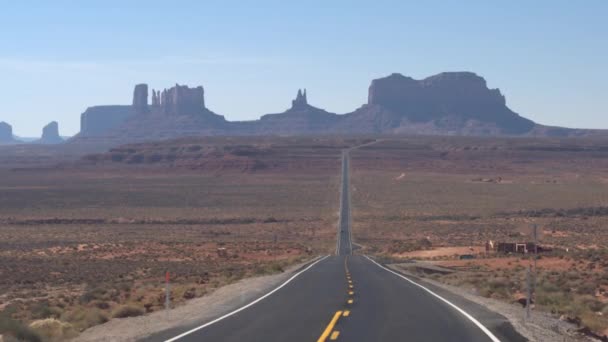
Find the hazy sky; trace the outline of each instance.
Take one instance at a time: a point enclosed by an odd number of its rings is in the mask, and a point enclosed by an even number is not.
[[[473,71],[485,77],[490,87],[501,88],[511,109],[540,123],[584,128],[608,128],[608,0],[496,1],[368,1],[225,1],[4,1],[0,13],[0,120],[9,122],[18,136],[38,136],[43,125],[53,120],[59,121],[61,135],[71,135],[79,131],[79,115],[89,106],[104,104],[130,104],[134,84],[144,82],[155,88],[169,87],[176,83],[205,86],[207,107],[231,120],[250,119],[288,108],[299,87],[307,87],[310,104],[338,113],[350,112],[367,101],[367,90],[370,80],[396,72],[420,79],[444,71]]]

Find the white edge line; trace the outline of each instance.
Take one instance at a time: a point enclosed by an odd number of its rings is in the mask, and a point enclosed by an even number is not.
[[[500,342],[500,340],[487,328],[472,316],[462,309],[457,306],[446,299],[437,294],[426,287],[417,283],[406,277],[386,267],[381,265],[366,255],[365,256],[366,258],[381,268],[400,277],[409,282],[419,287],[427,292],[450,306],[456,310],[463,315],[472,322],[479,328],[494,342]]]
[[[197,327],[183,333],[167,340],[164,342],[172,342],[177,340],[185,336],[209,326],[229,317],[252,306],[257,303],[261,301],[267,297],[271,295],[285,286],[301,274],[305,272],[314,266],[318,263],[327,258],[328,256],[326,255],[313,263],[301,271],[297,273],[280,285],[271,291],[248,304],[239,308],[216,319]]]

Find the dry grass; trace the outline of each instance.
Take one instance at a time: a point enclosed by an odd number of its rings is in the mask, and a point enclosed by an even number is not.
[[[354,240],[363,246],[363,252],[395,260],[410,258],[422,259],[457,271],[444,274],[437,273],[429,275],[443,282],[464,287],[481,295],[511,301],[519,300],[525,292],[525,270],[530,262],[518,256],[484,255],[484,243],[489,240],[518,242],[531,241],[532,223],[540,227],[542,244],[555,250],[539,261],[539,284],[536,295],[536,308],[582,320],[582,324],[600,333],[606,333],[608,322],[602,314],[608,310],[606,288],[608,265],[601,262],[608,251],[608,235],[604,229],[608,224],[608,185],[604,170],[608,170],[608,142],[593,140],[512,139],[418,137],[388,140],[354,151],[352,157]],[[474,254],[475,260],[457,260],[462,254]],[[426,270],[420,275],[429,276]]]
[[[0,312],[10,319],[12,331],[36,331],[49,341],[58,327],[52,319],[78,332],[116,317],[126,317],[159,310],[164,307],[164,275],[170,270],[172,306],[200,296],[245,277],[281,272],[287,266],[333,250],[337,216],[340,151],[338,145],[328,152],[328,146],[318,147],[320,156],[334,155],[329,162],[324,156],[323,168],[315,168],[315,146],[307,150],[305,159],[297,161],[302,167],[252,173],[229,169],[224,172],[150,167],[136,168],[117,166],[99,169],[91,166],[52,170],[0,170],[0,259]],[[0,334],[11,331],[0,326]],[[38,320],[32,329],[26,325]]]

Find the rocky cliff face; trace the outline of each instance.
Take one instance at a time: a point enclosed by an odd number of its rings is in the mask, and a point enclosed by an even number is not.
[[[468,72],[445,72],[419,81],[396,73],[384,78],[373,80],[369,89],[368,102],[368,107],[374,107],[379,106],[397,115],[402,121],[398,126],[407,124],[412,128],[423,126],[438,133],[473,134],[483,134],[485,130],[489,134],[523,134],[531,130],[535,124],[530,120],[521,117],[506,107],[505,99],[498,89],[489,89],[484,79],[476,74]],[[399,127],[407,130],[407,127]]]
[[[101,136],[106,134],[126,121],[127,119],[135,114],[133,106],[125,105],[108,105],[104,106],[95,106],[87,108],[85,112],[81,114],[80,131],[79,136],[84,137],[88,137]]]
[[[162,93],[153,91],[153,106],[160,109],[164,114],[173,116],[197,114],[203,112],[205,108],[204,95],[204,89],[201,85],[195,88],[190,88],[186,85],[181,86],[177,84],[175,86],[169,89],[164,89]]]
[[[13,138],[12,126],[5,122],[0,122],[0,144],[4,144],[13,143],[15,142],[14,136]]]
[[[214,113],[205,107],[204,90],[202,86],[191,88],[187,86],[177,84],[173,87],[162,91],[152,90],[152,104],[142,111],[133,105],[131,109],[132,115],[128,116],[120,123],[104,132],[104,136],[124,142],[129,142],[165,139],[187,136],[214,135],[227,133],[226,122],[223,116]],[[144,100],[140,101],[136,100],[137,91],[135,91],[133,103],[144,103]],[[145,102],[147,105],[147,92],[142,91],[138,94],[146,95]]]
[[[60,136],[59,134],[58,123],[54,121],[45,126],[43,129],[41,139],[37,142],[44,144],[55,144],[64,142],[64,141]]]
[[[148,84],[137,84],[134,89],[132,105],[135,112],[138,113],[146,113],[148,110]]]
[[[205,108],[204,95],[204,90],[202,86],[191,88],[177,84],[173,87],[162,91],[152,89],[152,103],[148,103],[148,84],[139,84],[134,87],[132,105],[93,106],[88,108],[81,116],[81,128],[78,137],[97,137],[112,138],[118,134],[123,135],[129,135],[128,130],[135,130],[132,135],[143,136],[147,135],[143,131],[147,126],[150,130],[148,139],[155,137],[160,129],[166,134],[178,136],[186,131],[196,132],[201,120],[220,122],[225,121],[222,117],[213,113]],[[189,127],[188,120],[195,120],[194,126]],[[173,129],[177,130],[174,134],[169,132]],[[190,115],[190,119],[182,117]]]

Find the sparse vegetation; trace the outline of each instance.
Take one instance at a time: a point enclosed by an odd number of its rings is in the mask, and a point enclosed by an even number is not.
[[[440,273],[413,268],[419,275],[468,289],[480,295],[514,303],[525,296],[525,275],[530,256],[485,254],[484,244],[489,241],[531,242],[532,223],[539,225],[541,244],[551,246],[553,251],[540,257],[535,309],[547,311],[577,321],[601,335],[608,333],[608,321],[602,312],[608,302],[608,236],[604,228],[608,226],[607,205],[608,182],[601,171],[608,166],[607,141],[576,140],[475,138],[451,137],[434,138],[414,137],[386,141],[357,150],[352,154],[353,178],[354,237],[364,248],[364,252],[392,261],[415,258],[456,272]],[[474,260],[459,260],[459,255],[472,254]],[[429,244],[420,244],[426,238]]]
[[[123,305],[119,307],[112,313],[112,318],[119,318],[134,317],[138,316],[143,315],[145,311],[141,308],[133,305]]]
[[[337,207],[338,172],[342,142],[319,142],[319,147],[311,147],[296,139],[292,151],[299,151],[276,171],[253,174],[227,166],[223,171],[215,167],[164,169],[164,159],[135,170],[119,163],[111,168],[92,167],[88,164],[56,171],[42,170],[15,171],[0,169],[3,186],[0,204],[0,311],[10,320],[12,329],[22,335],[28,333],[49,340],[60,326],[77,333],[116,317],[129,317],[164,309],[164,275],[169,270],[171,277],[171,305],[176,306],[243,278],[281,272],[290,265],[332,250]],[[176,142],[174,153],[197,153],[208,148],[204,140],[196,143]],[[252,150],[242,143],[236,149],[226,148],[240,156],[251,157]],[[129,161],[128,155],[139,155],[139,146],[124,148],[124,162]],[[278,150],[291,151],[287,138]],[[36,330],[28,326],[38,321]],[[314,163],[319,157],[324,163]]]

